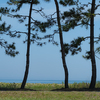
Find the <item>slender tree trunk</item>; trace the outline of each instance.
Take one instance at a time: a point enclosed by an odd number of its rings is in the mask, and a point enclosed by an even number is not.
[[[92,70],[92,74],[90,86],[89,88],[91,89],[95,88],[96,80],[96,63],[95,58],[94,45],[94,15],[91,15],[90,26],[90,46],[91,58]],[[91,14],[94,14],[95,10],[95,0],[92,0]]]
[[[63,36],[61,28],[60,17],[59,12],[59,8],[57,0],[54,0],[56,7],[57,15],[57,19],[59,31],[59,35],[61,48],[62,58],[63,65],[65,74],[65,88],[68,88],[68,71],[65,59],[65,53],[63,43]]]
[[[31,2],[30,7],[29,15],[28,28],[28,34],[27,47],[26,60],[26,68],[23,81],[21,87],[21,89],[24,89],[27,79],[29,70],[29,63],[30,59],[29,61],[30,55],[30,32],[31,20],[32,6],[33,4]],[[33,3],[33,0],[32,1]]]

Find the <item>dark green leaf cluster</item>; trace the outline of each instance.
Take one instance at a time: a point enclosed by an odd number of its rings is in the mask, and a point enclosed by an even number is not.
[[[8,17],[15,18],[19,19],[19,23],[21,19],[22,21],[23,19],[23,23],[26,18],[27,17],[29,16],[25,16],[17,14],[16,15],[8,14]]]
[[[42,37],[38,36],[37,32],[36,34],[31,34],[32,36],[30,40],[32,43],[37,43],[38,46],[41,46],[47,43],[45,42],[38,42],[44,39],[48,39],[48,42],[50,42],[55,45],[59,45],[58,44],[54,39],[55,32],[54,34],[52,34],[46,35]],[[27,40],[24,41],[24,42],[25,43]]]
[[[11,43],[13,44],[6,45],[5,50],[6,54],[11,56],[14,57],[20,52],[14,50],[16,49],[15,44],[16,43]]]
[[[73,30],[77,25],[78,27],[78,24],[76,20],[72,20],[70,21],[66,21],[65,25],[62,25],[62,30],[67,32],[68,31],[72,28]]]
[[[13,38],[15,37],[20,38],[21,36],[18,31],[18,34],[17,32],[9,31],[8,31],[7,35],[8,35]]]
[[[11,27],[11,26],[10,24],[7,28],[6,25],[6,23],[5,22],[1,24],[0,25],[0,34],[5,34],[6,31],[6,34],[8,30],[9,31]],[[1,17],[0,20],[1,22]]]
[[[8,31],[11,27],[11,26],[10,24],[7,28],[6,26],[6,23],[5,22],[2,24],[0,24],[0,34],[4,34],[3,33]],[[1,18],[0,16],[0,20],[1,22]]]
[[[70,44],[64,44],[65,54],[66,56],[69,52],[70,51],[72,55],[77,54],[79,53],[77,52],[81,52],[82,48],[81,50],[81,42],[85,40],[86,39],[82,37],[78,37],[77,39],[72,40]]]
[[[14,32],[10,31],[11,27],[11,25],[8,25],[6,28],[6,23],[5,22],[1,24],[0,25],[0,34],[5,34],[10,36],[11,37],[16,37],[18,38],[22,35],[15,33],[17,32],[13,33]]]
[[[62,15],[61,13],[62,17],[63,22],[64,20],[64,25],[62,25],[62,30],[65,31],[70,31],[68,30],[73,29],[77,26],[82,25],[80,26],[85,26],[87,29],[88,27],[91,14],[90,15],[90,10],[89,8],[86,12],[84,6],[85,6],[87,5],[82,5],[80,6],[79,6],[75,8],[69,9],[69,11],[65,11]]]
[[[11,27],[11,26],[10,24],[7,28],[6,25],[6,23],[5,22],[2,24],[0,24],[0,34],[4,34],[3,33],[8,31]]]
[[[100,47],[97,47],[95,51],[95,52],[100,54]]]
[[[44,43],[46,42],[40,43],[42,42],[38,42],[37,44],[38,46],[42,46],[47,43]]]
[[[6,7],[1,7],[0,9],[0,13],[2,13],[4,15],[9,13],[10,9],[9,9]]]
[[[60,4],[62,4],[64,6],[69,6],[67,5],[71,6],[69,5],[75,5],[76,3],[76,1],[72,0],[60,0]]]
[[[40,3],[39,2],[38,0],[33,0],[33,3],[32,0],[9,0],[9,2],[6,2],[10,5],[17,5],[17,7],[16,11],[20,10],[20,8],[21,8],[23,4],[31,3],[31,2],[36,5]]]
[[[0,46],[4,48],[5,50],[5,52],[6,54],[11,56],[14,57],[20,52],[16,51],[14,50],[16,50],[15,43],[10,44],[6,43],[8,42],[2,39],[0,39]]]
[[[82,57],[86,59],[88,59],[86,60],[91,59],[91,52],[89,51],[87,51],[85,55],[85,56]]]
[[[47,21],[46,22],[36,21],[34,22],[34,26],[40,29],[41,32],[46,32],[46,28],[51,28],[51,26],[52,26],[57,22],[51,19],[47,19]]]
[[[41,40],[46,38],[42,37],[44,38],[38,36],[37,32],[36,34],[33,34],[31,33],[30,43],[34,43],[33,44],[35,43],[39,46],[43,46],[43,45],[47,43],[45,42],[38,42]],[[27,38],[25,41],[22,42],[25,43],[29,40]]]
[[[5,50],[5,52],[6,54],[11,56],[14,57],[20,52],[14,50],[17,48],[15,47],[15,43],[10,44],[6,43],[8,42],[6,41],[0,37],[0,46],[4,48]],[[2,24],[0,24],[0,34],[4,34],[9,35],[6,33],[10,30],[11,26],[10,24],[7,28],[6,25],[6,23],[5,22]]]

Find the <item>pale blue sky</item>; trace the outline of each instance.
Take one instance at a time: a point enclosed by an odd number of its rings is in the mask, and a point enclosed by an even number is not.
[[[61,57],[60,49],[60,45],[58,46],[52,45],[52,43],[48,43],[42,47],[37,46],[36,44],[32,44],[31,46],[30,61],[30,66],[28,79],[37,80],[63,80],[64,78],[64,72]],[[26,60],[26,44],[23,44],[23,40],[26,38],[23,36],[19,39],[10,39],[7,37],[3,37],[6,39],[10,41],[14,41],[16,42],[17,50],[19,50],[20,54],[14,58],[11,57],[6,55],[3,48],[0,48],[0,71],[0,79],[23,79],[24,75]],[[68,54],[66,57],[66,62],[68,67],[69,75],[69,80],[83,80],[87,81],[91,79],[91,64],[90,60],[84,60],[86,59],[82,58],[82,54],[83,56],[88,49],[89,51],[89,41],[87,41],[82,43],[82,48],[83,48],[82,52],[77,55],[73,56],[70,55],[72,54]],[[77,27],[75,29],[63,34],[64,38],[64,42],[69,42],[73,39],[79,36],[88,36],[89,34],[89,29],[87,30],[83,27]],[[21,30],[26,31],[26,30],[23,24],[19,24],[19,22],[15,19],[8,18],[6,17],[2,17],[2,19],[6,21],[8,24],[12,24],[12,30],[16,30],[14,29]],[[54,12],[55,10],[55,6],[53,0],[49,3],[42,2],[40,5],[36,6],[32,6],[39,9],[41,7],[43,7],[45,12],[45,13],[49,14]],[[100,18],[96,16],[95,21],[95,36],[98,36],[99,32],[100,34],[99,25],[100,27],[99,22]],[[100,60],[96,58],[97,68],[97,80],[100,80]],[[27,6],[26,4],[22,9],[20,13],[27,14],[28,14],[29,8],[28,4]],[[8,0],[0,0],[0,7],[2,6],[6,6],[6,1]],[[40,19],[43,20],[38,15],[33,13],[34,18]],[[68,8],[60,6],[60,10],[63,11],[67,9],[69,9]],[[55,27],[51,29],[48,29],[47,33],[52,33]],[[55,37],[55,40],[59,42],[59,37],[57,34]],[[86,3],[92,0],[79,0],[85,3]],[[99,8],[98,12],[98,14],[100,10]],[[100,55],[96,55],[99,56],[100,56]]]

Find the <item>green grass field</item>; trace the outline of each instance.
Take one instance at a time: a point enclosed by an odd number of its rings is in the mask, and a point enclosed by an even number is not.
[[[27,83],[25,87],[25,89],[21,90],[20,88],[21,84],[19,83],[0,83],[0,100],[100,100],[100,83],[99,81],[96,85],[96,89],[92,90],[88,89],[89,85],[88,83],[79,83],[69,84],[69,89],[64,89],[64,84],[39,84]]]

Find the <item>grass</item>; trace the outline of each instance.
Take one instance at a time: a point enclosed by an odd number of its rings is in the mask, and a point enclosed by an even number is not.
[[[99,92],[95,93],[97,92],[74,92],[76,91],[68,92],[59,92],[45,91],[0,91],[0,100],[100,100],[100,95],[99,97],[100,93]]]
[[[92,90],[88,89],[89,85],[89,83],[77,83],[69,84],[69,89],[64,89],[64,85],[63,83],[61,84],[41,84],[27,83],[25,87],[25,89],[21,90],[20,88],[21,84],[19,83],[0,83],[0,100],[100,100],[100,82],[97,82],[96,85],[96,89]]]
[[[28,83],[25,85],[25,89],[23,90],[27,90],[40,91],[49,91],[55,89],[59,89],[64,87],[64,84],[43,84],[37,83],[39,84],[35,83],[36,84],[32,83]],[[0,89],[2,90],[6,90],[4,89],[9,90],[9,89],[12,90],[20,90],[21,84],[22,83],[0,83]]]

